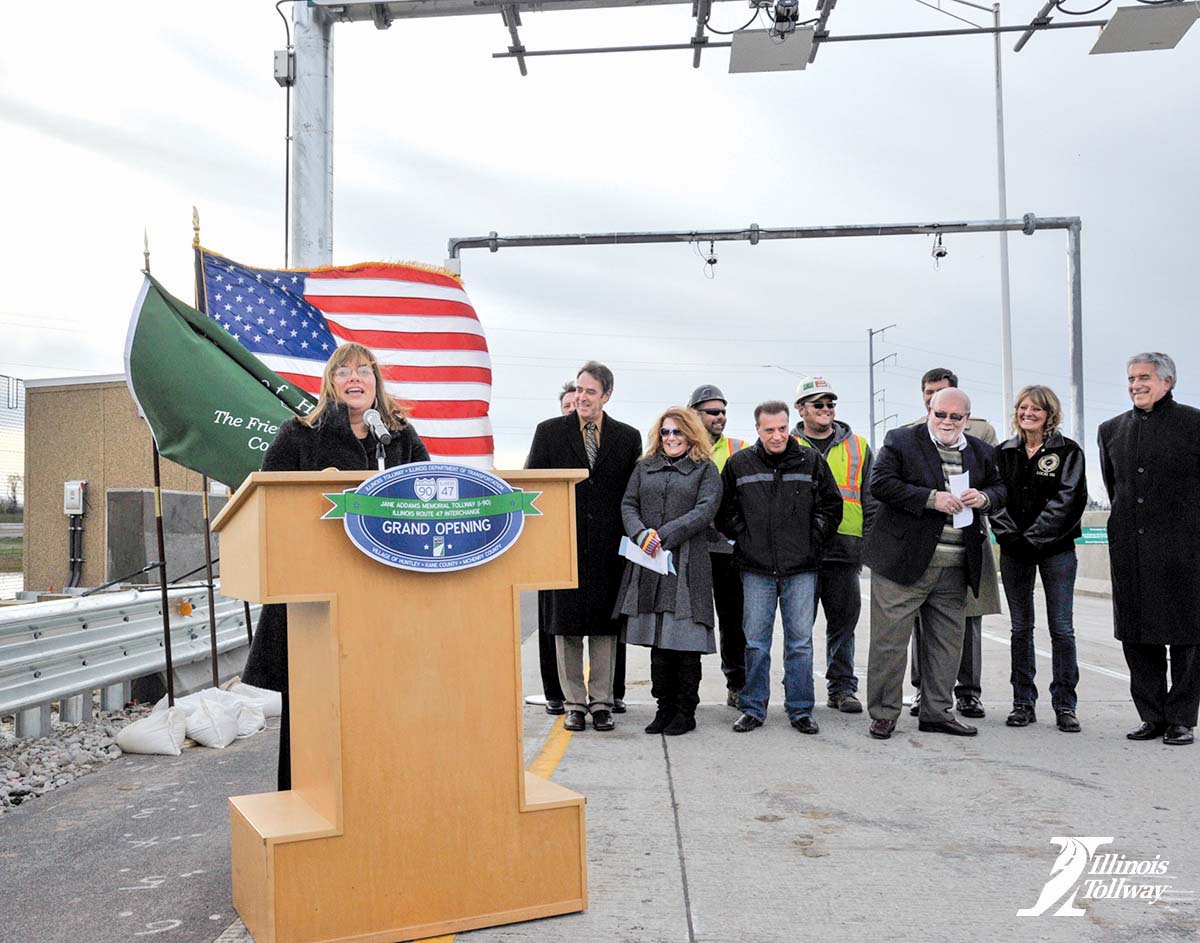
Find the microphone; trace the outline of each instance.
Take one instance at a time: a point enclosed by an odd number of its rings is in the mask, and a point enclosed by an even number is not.
[[[364,412],[363,417],[364,422],[374,434],[381,444],[386,445],[390,443],[391,439],[391,434],[387,427],[384,423],[378,410],[374,408],[370,408]]]

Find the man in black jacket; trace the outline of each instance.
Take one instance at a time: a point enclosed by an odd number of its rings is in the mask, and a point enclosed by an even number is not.
[[[868,709],[871,717],[870,734],[877,739],[890,738],[901,709],[907,650],[915,614],[920,615],[924,639],[920,648],[922,688],[919,729],[963,736],[976,735],[976,728],[958,722],[952,715],[953,684],[961,661],[966,587],[978,591],[985,537],[982,513],[1003,506],[1005,493],[994,464],[991,446],[963,432],[970,414],[970,400],[960,389],[948,388],[934,393],[927,425],[891,430],[876,459],[870,487],[878,506],[864,545],[864,562],[871,570],[871,637],[868,670]],[[959,475],[967,475],[965,488]]]
[[[834,537],[843,515],[842,497],[827,464],[815,449],[799,445],[789,434],[789,411],[785,402],[769,401],[754,409],[758,440],[754,447],[732,454],[722,473],[724,494],[717,524],[734,543],[733,563],[741,571],[743,585],[746,681],[737,701],[742,714],[732,727],[735,732],[749,732],[765,723],[770,687],[770,650],[777,607],[781,610],[784,633],[784,667],[785,708],[791,725],[806,735],[820,731],[811,715],[814,704],[812,629],[814,621],[817,569],[823,547]]]
[[[613,730],[613,712],[624,685],[623,646],[618,644],[619,625],[612,617],[624,567],[618,552],[622,535],[621,502],[631,474],[641,452],[641,438],[637,430],[608,416],[603,410],[613,391],[613,373],[605,365],[589,360],[576,376],[576,412],[544,421],[537,427],[526,464],[527,468],[589,468],[589,478],[576,485],[576,520],[579,588],[548,591],[539,594],[540,625],[555,638],[558,673],[566,707],[565,728],[582,731],[589,710],[595,730]],[[587,684],[583,677],[583,638],[588,637],[590,671]]]
[[[1108,528],[1116,638],[1121,641],[1130,671],[1130,693],[1143,723],[1127,735],[1130,740],[1158,739],[1172,745],[1192,744],[1200,700],[1200,502],[1200,410],[1175,402],[1172,392],[1176,384],[1175,363],[1167,354],[1152,352],[1135,355],[1127,363],[1128,389],[1134,408],[1102,424],[1099,430],[1100,465],[1111,505]],[[1167,649],[1170,653],[1170,689],[1167,685]]]

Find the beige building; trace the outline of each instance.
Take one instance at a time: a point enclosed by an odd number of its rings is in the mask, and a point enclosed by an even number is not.
[[[124,573],[107,573],[108,554],[106,509],[108,493],[114,489],[149,489],[153,487],[152,442],[148,426],[137,412],[123,375],[31,380],[25,382],[26,405],[24,564],[26,590],[62,589],[70,574],[69,518],[64,511],[64,484],[69,481],[86,481],[83,523],[83,563],[78,586],[95,586]],[[163,490],[201,494],[202,476],[164,459],[160,465]],[[179,569],[170,567],[167,578],[173,580]],[[198,505],[197,497],[188,500]]]

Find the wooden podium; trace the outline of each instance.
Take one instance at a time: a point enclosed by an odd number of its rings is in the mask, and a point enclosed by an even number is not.
[[[221,534],[222,590],[227,596],[289,604],[289,666],[293,788],[286,792],[231,797],[233,903],[257,943],[336,941],[390,943],[584,910],[587,905],[584,797],[524,771],[519,591],[577,586],[574,485],[586,471],[507,471],[501,476],[526,491],[542,491],[539,516],[526,517],[523,534],[506,553],[478,567],[450,572],[415,573],[379,564],[351,544],[340,520],[321,520],[330,505],[322,494],[355,487],[368,473],[333,471],[253,474],[212,524]]]

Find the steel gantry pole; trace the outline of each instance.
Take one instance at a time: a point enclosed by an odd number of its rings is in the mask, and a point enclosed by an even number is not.
[[[1068,227],[1070,315],[1069,322],[1069,352],[1071,380],[1072,432],[1078,442],[1084,443],[1083,342],[1082,309],[1081,249],[1080,241],[1081,227],[1080,218],[1073,218]]]
[[[294,3],[293,10],[295,76],[291,130],[292,163],[290,257],[292,265],[303,268],[332,264],[333,160],[333,21],[325,10],[305,3]]]

